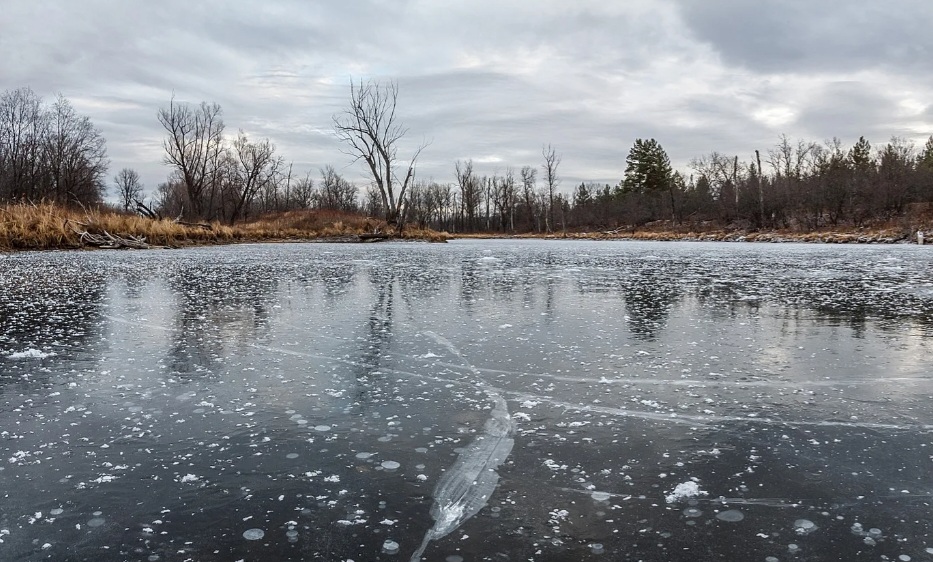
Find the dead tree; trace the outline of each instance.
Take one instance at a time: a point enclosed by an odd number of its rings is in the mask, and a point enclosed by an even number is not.
[[[130,168],[122,168],[114,177],[114,183],[118,196],[123,207],[124,211],[129,211],[136,200],[142,195],[143,187],[139,180],[139,173]]]
[[[397,152],[399,143],[408,130],[396,121],[396,110],[398,87],[394,81],[384,85],[372,80],[365,83],[361,80],[358,84],[351,83],[351,98],[349,106],[344,112],[333,116],[335,133],[346,146],[344,152],[358,160],[363,160],[372,179],[381,196],[386,222],[396,226],[398,231],[402,231],[404,220],[403,207],[405,200],[405,194],[413,179],[416,161],[426,144],[420,144],[407,164],[399,161]],[[400,169],[404,171],[401,175],[397,174]]]
[[[163,142],[165,153],[164,162],[175,168],[184,184],[188,201],[195,215],[201,218],[213,218],[205,215],[205,210],[209,213],[213,211],[213,198],[217,186],[215,180],[218,164],[223,153],[223,130],[222,111],[220,105],[203,102],[198,106],[176,103],[173,97],[168,108],[159,109],[158,118],[168,136]]]
[[[557,169],[561,161],[561,157],[550,144],[546,147],[542,147],[542,154],[545,161],[542,167],[545,174],[545,180],[547,185],[548,195],[547,231],[550,232],[554,224],[554,202],[556,189],[559,182],[557,174]]]

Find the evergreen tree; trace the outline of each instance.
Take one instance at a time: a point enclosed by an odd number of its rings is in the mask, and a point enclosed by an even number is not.
[[[926,142],[917,160],[917,165],[928,170],[933,170],[933,136],[930,136]]]
[[[665,191],[669,189],[672,179],[672,169],[668,155],[657,141],[653,138],[648,140],[638,139],[635,142],[626,159],[625,177],[621,184],[623,191],[638,193]]]
[[[871,144],[861,135],[858,141],[849,152],[849,158],[854,166],[859,171],[864,172],[872,166]]]

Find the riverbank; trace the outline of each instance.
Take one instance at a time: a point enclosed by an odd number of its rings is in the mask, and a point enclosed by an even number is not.
[[[477,233],[452,235],[452,238],[477,239],[510,238],[587,240],[687,241],[747,242],[774,243],[790,242],[805,243],[856,244],[874,244],[917,243],[916,233],[899,228],[864,228],[862,229],[838,229],[803,232],[784,230],[747,231],[743,230],[709,229],[664,230],[648,229],[644,230],[634,229],[603,231],[558,232],[553,233],[501,234]],[[933,234],[927,233],[926,238],[928,244],[933,238]]]
[[[303,210],[278,213],[235,225],[225,225],[218,222],[188,222],[169,219],[155,220],[105,209],[75,209],[47,203],[32,204],[23,203],[0,206],[0,249],[8,251],[92,248],[143,248],[160,247],[175,248],[184,246],[274,241],[325,241],[360,242],[396,239],[419,241],[445,242],[449,236],[432,230],[406,229],[400,237],[383,221],[343,212]]]

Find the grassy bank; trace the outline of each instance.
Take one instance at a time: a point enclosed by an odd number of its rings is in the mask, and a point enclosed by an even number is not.
[[[490,239],[497,238],[577,239],[584,240],[632,240],[655,241],[710,241],[733,242],[792,242],[815,243],[895,243],[916,242],[916,232],[909,233],[901,229],[891,228],[882,228],[876,229],[867,228],[847,230],[826,230],[803,232],[778,230],[772,231],[749,231],[718,229],[656,230],[639,230],[589,231],[518,234],[514,235],[481,233],[461,234],[451,235],[455,238]],[[933,236],[929,232],[926,237],[926,244],[933,244]]]
[[[259,219],[230,226],[216,222],[206,223],[184,223],[169,219],[154,220],[106,209],[75,209],[47,203],[33,204],[24,203],[0,206],[0,250],[34,250],[69,249],[99,246],[101,242],[127,246],[179,247],[202,244],[218,244],[253,241],[305,240],[359,241],[361,235],[381,233],[395,239],[393,231],[382,221],[347,213],[328,211],[291,211],[265,216]],[[402,238],[408,240],[446,241],[446,234],[428,230],[409,229],[404,232]]]

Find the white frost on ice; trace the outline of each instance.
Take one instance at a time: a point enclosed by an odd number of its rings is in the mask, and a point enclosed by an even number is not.
[[[23,351],[10,353],[6,356],[10,359],[40,359],[56,355],[52,352],[44,352],[41,350],[33,348],[29,348]]]
[[[672,492],[666,496],[666,503],[675,503],[678,501],[699,496],[707,496],[708,492],[701,490],[697,482],[691,480],[678,484]]]

